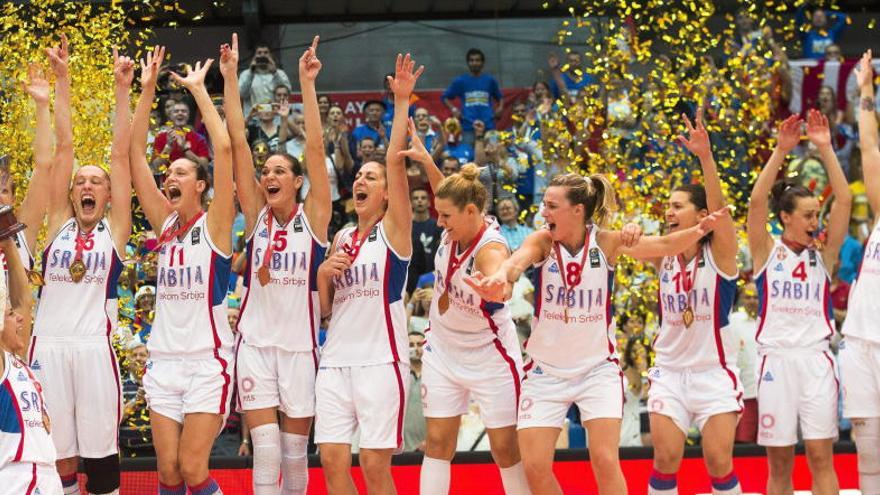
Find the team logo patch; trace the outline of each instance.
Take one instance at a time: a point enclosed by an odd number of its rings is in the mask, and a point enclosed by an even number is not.
[[[779,246],[776,251],[776,258],[781,261],[786,259],[787,255],[786,248],[783,246]]]
[[[264,228],[258,233],[259,237],[264,238],[268,238],[268,230],[265,228]]]
[[[768,428],[766,429],[772,428],[775,424],[775,417],[770,414],[763,414],[760,419],[760,423],[762,428]]]
[[[664,273],[662,277],[662,282],[667,283],[669,282],[669,278],[668,273]]]
[[[559,269],[557,264],[555,261],[550,263],[548,270],[551,273],[558,273],[559,271]]]
[[[375,226],[374,226],[368,238],[368,242],[371,242],[376,240],[377,239],[378,231],[378,225],[377,225]]]
[[[660,378],[661,372],[659,368],[651,368],[648,374],[649,378],[657,379]]]
[[[432,348],[431,348],[430,344],[425,344],[423,347],[424,351],[427,352],[432,352]]]
[[[27,377],[23,371],[19,371],[17,378],[18,381],[27,381]]]
[[[655,400],[651,401],[649,410],[653,412],[658,412],[663,410],[665,405],[663,401],[660,399],[653,399]]]
[[[770,382],[774,381],[774,378],[770,371],[768,370],[764,375],[762,379],[763,382]]]
[[[104,226],[103,222],[99,222],[97,226],[97,230],[100,232],[102,232],[105,230],[105,226]]]
[[[531,372],[532,374],[537,375],[543,375],[544,373],[540,366],[536,366]]]
[[[522,411],[526,411],[530,409],[533,405],[533,400],[530,398],[523,398],[520,405],[520,410]]]
[[[254,381],[251,377],[246,377],[242,379],[241,386],[242,390],[246,393],[252,391],[255,385]]]
[[[17,359],[13,359],[15,360],[12,360],[12,366],[15,368],[23,368],[23,364]]]
[[[152,361],[148,361],[145,367],[147,370],[152,369],[153,365],[153,363]]]
[[[673,265],[673,260],[670,258],[666,258],[664,262],[663,269],[666,270],[671,270],[674,268]]]
[[[196,227],[192,230],[191,237],[191,243],[192,245],[196,245],[200,243],[201,231],[201,227]]]
[[[846,344],[845,340],[841,340],[838,345],[838,349],[841,350],[845,349],[846,348]]]
[[[39,361],[38,360],[34,360],[32,364],[31,362],[31,369],[34,370],[41,370],[41,365]]]
[[[589,257],[590,263],[591,268],[598,268],[600,265],[600,261],[599,252],[598,248],[595,247],[590,249],[589,253]]]
[[[475,262],[475,257],[471,257],[471,258],[467,266],[466,271],[465,271],[467,275],[472,275],[473,270]]]
[[[298,233],[303,231],[302,221],[300,216],[297,216],[294,221],[294,226],[293,224],[294,232]]]
[[[780,272],[784,271],[784,267],[782,263],[778,263],[775,267],[774,270],[778,272]]]

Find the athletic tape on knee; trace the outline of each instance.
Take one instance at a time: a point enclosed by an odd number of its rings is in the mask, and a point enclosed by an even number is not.
[[[291,433],[282,433],[282,450],[283,454],[282,463],[282,482],[283,486],[282,495],[304,495],[308,485],[308,461],[307,456],[308,440],[308,436]]]
[[[103,458],[83,458],[84,471],[87,476],[86,488],[89,493],[94,494],[109,494],[120,487],[120,462],[117,454],[113,454]]]
[[[271,423],[256,427],[250,431],[253,448],[253,480],[255,485],[276,485],[280,475],[281,453],[281,438],[278,424]]]

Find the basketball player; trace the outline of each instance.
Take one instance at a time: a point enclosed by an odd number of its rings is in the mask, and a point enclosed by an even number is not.
[[[350,475],[352,435],[360,429],[360,464],[370,494],[395,494],[390,465],[392,453],[402,447],[402,430],[408,377],[408,343],[406,313],[403,301],[408,264],[412,249],[411,235],[412,219],[404,160],[398,154],[406,140],[407,116],[412,90],[423,69],[413,70],[415,64],[408,54],[397,58],[395,75],[387,80],[395,98],[395,109],[386,166],[374,161],[365,163],[357,173],[353,187],[357,226],[344,229],[337,234],[327,259],[317,271],[322,315],[331,317],[316,382],[316,416],[315,439],[319,446],[328,492],[334,494],[357,494]]]
[[[822,495],[838,493],[838,484],[833,465],[833,445],[838,433],[838,384],[829,342],[834,332],[829,292],[830,276],[827,267],[833,267],[848,229],[851,199],[847,181],[832,148],[828,121],[818,110],[809,110],[807,117],[807,136],[817,148],[835,196],[829,213],[824,246],[815,237],[819,229],[820,202],[809,189],[786,180],[774,182],[786,156],[801,140],[801,120],[796,116],[788,117],[779,127],[777,145],[753,188],[747,223],[748,240],[755,267],[760,306],[760,321],[756,337],[760,359],[758,389],[759,426],[758,443],[767,447],[769,470],[768,495],[792,493],[791,477],[799,426],[812,476],[812,493]],[[770,208],[783,227],[781,238],[775,240],[766,230]],[[768,209],[768,193],[772,196]]]
[[[869,494],[880,493],[880,334],[877,330],[877,317],[880,313],[880,225],[876,220],[880,207],[880,150],[878,146],[878,125],[874,109],[874,98],[873,71],[871,63],[872,55],[870,49],[862,58],[858,68],[857,80],[860,91],[859,122],[859,131],[863,173],[868,201],[875,216],[875,224],[867,243],[863,260],[858,276],[851,290],[847,315],[843,325],[844,341],[840,343],[840,362],[843,387],[844,415],[852,420],[852,436],[856,444],[858,457],[859,485],[862,493]]]
[[[204,78],[213,61],[199,62],[186,78],[172,73],[173,80],[187,89],[195,99],[214,149],[214,195],[207,213],[203,210],[210,182],[206,168],[186,158],[181,158],[169,164],[164,183],[164,193],[156,186],[145,156],[146,135],[159,67],[164,57],[164,48],[157,46],[142,64],[142,93],[134,116],[131,152],[133,185],[148,221],[159,229],[158,249],[159,253],[155,315],[148,347],[151,355],[143,381],[148,404],[159,473],[159,494],[164,495],[184,495],[188,486],[191,493],[201,495],[222,493],[208,469],[209,455],[215,438],[221,429],[230,406],[233,335],[227,319],[225,298],[229,280],[232,246],[231,235],[234,212],[232,154],[229,135],[204,85]]]
[[[577,403],[589,438],[590,461],[601,494],[625,494],[626,484],[619,464],[618,453],[624,396],[624,383],[615,348],[611,296],[616,258],[622,254],[644,259],[675,253],[692,244],[728,216],[725,208],[705,218],[698,225],[664,237],[640,237],[640,229],[627,227],[624,232],[601,229],[617,202],[611,185],[603,175],[584,176],[570,173],[553,177],[545,194],[543,214],[549,228],[530,234],[519,249],[491,275],[476,274],[474,284],[484,299],[496,301],[509,299],[514,282],[531,266],[536,267],[536,299],[532,333],[526,347],[531,358],[524,383],[518,418],[519,442],[532,494],[562,494],[561,489],[552,472],[555,444],[570,406]]]
[[[114,52],[115,108],[109,174],[96,165],[82,165],[71,178],[73,163],[72,134],[70,127],[69,85],[66,41],[50,52],[50,64],[60,81],[56,87],[56,114],[59,124],[58,158],[53,167],[48,215],[47,245],[42,256],[42,281],[29,356],[30,365],[44,388],[46,401],[53,412],[53,438],[59,459],[57,465],[66,494],[78,494],[77,469],[81,457],[87,479],[87,492],[94,494],[118,493],[119,482],[118,429],[121,417],[120,377],[111,339],[117,324],[117,283],[127,242],[131,233],[131,203],[128,155],[130,132],[129,92],[133,76],[133,61]]]
[[[13,239],[0,240],[0,250],[9,257],[8,276],[0,271],[0,310],[4,316],[0,336],[0,485],[5,493],[31,495],[59,495],[63,493],[60,479],[55,467],[56,455],[55,447],[50,437],[51,424],[42,394],[42,386],[30,369],[14,352],[25,345],[26,330],[24,326],[25,320],[22,310],[31,306],[31,293],[24,267],[17,254],[17,247]]]
[[[316,55],[318,36],[300,59],[299,68],[305,115],[306,160],[311,187],[303,203],[297,202],[303,182],[302,166],[296,158],[286,154],[271,154],[263,165],[259,184],[255,181],[252,155],[247,142],[237,80],[238,60],[237,37],[234,33],[231,47],[221,48],[221,70],[224,76],[226,117],[233,148],[237,197],[245,217],[248,260],[240,315],[237,326],[241,339],[237,347],[236,366],[239,407],[244,410],[253,447],[253,478],[255,495],[278,494],[278,476],[283,477],[283,495],[305,494],[308,482],[307,445],[314,409],[314,385],[318,362],[317,337],[320,313],[315,276],[327,247],[327,231],[332,211],[315,83],[321,64]]]

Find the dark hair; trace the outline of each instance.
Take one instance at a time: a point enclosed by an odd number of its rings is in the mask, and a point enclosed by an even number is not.
[[[482,58],[480,59],[485,62],[485,57],[484,53],[480,50],[476,48],[472,48],[467,51],[466,57],[466,61],[469,60],[472,55],[478,55]]]
[[[329,101],[329,97],[328,98],[329,104],[328,111],[329,114],[329,110],[335,108],[339,108],[342,112],[344,115],[344,108],[339,104],[330,100]]]
[[[616,208],[616,195],[608,179],[603,174],[594,174],[590,176],[584,176],[574,173],[567,173],[554,177],[548,186],[566,187],[566,197],[571,204],[584,204],[585,222],[592,222],[601,227]]]
[[[205,209],[208,203],[208,195],[212,185],[211,177],[207,167],[199,163],[192,160],[186,159],[194,168],[195,166],[197,180],[205,181],[206,186],[200,195],[200,202]]]
[[[335,105],[331,98],[329,94],[323,93],[325,94],[319,94],[316,99],[319,101],[323,98],[326,98],[328,102],[329,102],[331,106]]]
[[[810,198],[814,197],[813,193],[805,187],[791,180],[786,179],[777,181],[772,187],[770,205],[772,212],[781,220],[780,216],[781,212],[792,213],[796,207],[797,200],[800,198]]]
[[[254,49],[255,51],[260,48],[266,48],[270,50],[271,52],[271,45],[267,42],[263,41],[259,41],[254,45]]]
[[[387,106],[386,105],[383,101],[379,100],[368,100],[363,107],[365,111],[369,106],[373,105],[377,105],[382,106],[383,110],[387,110]]]
[[[426,193],[430,195],[428,191],[427,187],[426,187],[422,185],[418,185],[410,189],[410,195],[415,192],[417,191],[421,191]]]
[[[289,168],[294,175],[299,176],[303,176],[303,170],[301,162],[297,158],[290,154],[285,152],[280,151],[276,151],[270,153],[266,158],[266,160],[274,156],[278,156],[284,159],[288,164]]]
[[[708,206],[705,188],[700,184],[682,184],[675,188],[672,192],[686,192],[689,196],[689,201],[694,204],[697,210],[708,210]]]
[[[378,145],[377,141],[373,137],[367,136],[365,136],[358,141],[358,146],[363,145],[361,144],[365,141],[371,141],[374,145],[374,146]]]

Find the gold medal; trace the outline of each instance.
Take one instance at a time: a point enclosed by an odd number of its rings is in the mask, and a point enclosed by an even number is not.
[[[564,313],[565,323],[568,323],[569,319],[568,311],[568,307],[567,305],[564,309]]]
[[[268,267],[265,265],[261,265],[257,271],[257,276],[259,283],[263,286],[267,285],[270,280],[270,273]]]
[[[444,291],[440,297],[438,301],[438,308],[441,315],[443,315],[447,311],[449,306],[449,302],[448,291]]]
[[[78,283],[82,280],[86,272],[86,267],[81,259],[77,259],[69,266],[69,272],[74,283]]]
[[[28,270],[27,275],[29,282],[33,285],[39,287],[45,285],[44,279],[41,273],[35,270]]]
[[[684,311],[682,315],[684,324],[687,329],[693,324],[694,320],[694,312],[689,304]]]

